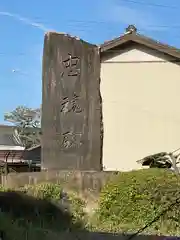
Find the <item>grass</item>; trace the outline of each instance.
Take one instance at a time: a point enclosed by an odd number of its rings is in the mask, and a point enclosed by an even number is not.
[[[175,198],[179,184],[171,173],[159,170],[141,171],[134,171],[130,173],[124,173],[115,177],[109,181],[102,191],[100,197],[97,207],[93,212],[86,212],[87,207],[85,202],[81,197],[76,194],[71,192],[65,193],[59,184],[55,184],[45,183],[32,186],[28,185],[15,191],[10,189],[5,189],[0,186],[0,204],[1,208],[0,217],[0,230],[6,233],[7,239],[14,240],[31,239],[36,240],[64,239],[68,240],[64,234],[71,233],[75,235],[79,231],[91,232],[128,233],[136,232],[140,228],[146,225],[146,223],[152,220],[154,216]],[[146,229],[143,233],[149,234],[166,235],[180,235],[180,229],[178,223],[174,218],[175,212],[178,217],[179,207],[176,207],[168,216],[163,218],[157,223]]]

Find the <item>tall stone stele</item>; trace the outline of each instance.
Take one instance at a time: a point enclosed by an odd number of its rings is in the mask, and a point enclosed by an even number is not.
[[[48,32],[45,36],[43,58],[43,77],[42,117],[42,169],[80,170],[93,170],[98,171],[102,169],[101,158],[101,139],[100,135],[101,123],[100,81],[100,57],[98,47],[76,38],[65,34],[61,34],[54,32]]]

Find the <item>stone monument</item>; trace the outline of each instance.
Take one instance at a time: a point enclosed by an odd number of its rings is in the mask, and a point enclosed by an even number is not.
[[[98,47],[71,36],[54,32],[48,32],[45,36],[44,42],[43,63],[42,118],[42,169],[79,170],[94,170],[98,171],[102,169],[101,158],[101,113],[100,82],[100,57]]]

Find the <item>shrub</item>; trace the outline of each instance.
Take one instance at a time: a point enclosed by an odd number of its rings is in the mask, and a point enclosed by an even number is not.
[[[165,169],[146,169],[148,170],[143,170],[120,173],[111,180],[103,189],[100,196],[99,206],[96,215],[97,226],[104,230],[133,232],[144,226],[150,222],[179,197],[180,197],[179,190],[180,185],[179,180],[173,172]],[[180,204],[176,204],[175,206],[157,221],[145,230],[149,233],[160,233],[176,235],[180,233],[179,225],[180,217]]]
[[[60,232],[70,230],[84,229],[86,222],[86,216],[84,212],[84,202],[74,194],[68,194],[64,193],[60,185],[58,184],[43,183],[43,184],[32,185],[28,185],[15,191],[9,189],[5,189],[0,187],[0,204],[1,208],[0,217],[0,221],[3,220],[3,225],[1,224],[0,230],[5,231],[9,237],[14,234],[19,238],[20,235],[25,236],[35,236],[46,235],[46,233],[51,235]],[[36,240],[36,237],[32,238]],[[68,202],[68,207],[66,206]],[[9,232],[7,231],[9,228]]]
[[[76,227],[82,227],[81,225],[86,223],[86,215],[84,211],[85,203],[82,199],[81,199],[74,193],[68,193],[64,192],[62,188],[59,184],[45,183],[40,183],[42,184],[32,185],[28,185],[24,186],[21,190],[22,191],[29,195],[34,197],[37,199],[42,199],[53,202],[57,207],[59,207],[64,211],[68,211],[72,218],[72,223],[76,225]]]
[[[26,185],[22,188],[20,190],[27,194],[39,199],[45,199],[51,201],[57,201],[61,199],[62,188],[59,184],[45,183],[40,183],[42,184],[32,185]]]

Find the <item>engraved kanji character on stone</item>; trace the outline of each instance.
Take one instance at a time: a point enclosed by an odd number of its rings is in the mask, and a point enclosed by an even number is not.
[[[62,100],[61,105],[61,109],[60,111],[64,113],[71,112],[71,111],[75,113],[81,113],[82,111],[82,109],[80,105],[79,100],[80,99],[78,95],[75,93],[73,93],[73,95],[72,99],[69,99],[69,97],[64,97]]]
[[[63,59],[63,63],[62,61],[64,67],[66,68],[68,72],[68,76],[78,76],[80,72],[80,69],[78,68],[77,67],[80,61],[80,59],[78,57],[74,56],[73,56],[70,54],[68,54],[68,58],[64,60]]]
[[[81,143],[80,139],[81,137],[81,133],[75,133],[71,132],[67,131],[69,132],[63,133],[63,137],[62,144],[61,146],[66,149],[72,148],[76,148],[80,147],[82,143]]]

